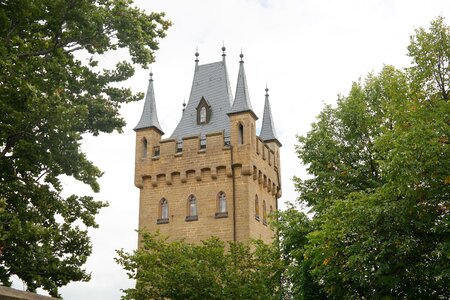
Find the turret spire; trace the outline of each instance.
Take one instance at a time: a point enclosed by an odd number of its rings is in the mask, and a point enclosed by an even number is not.
[[[135,131],[140,129],[149,128],[153,127],[158,130],[162,134],[164,134],[159,123],[157,115],[155,98],[153,84],[153,74],[151,71],[149,75],[150,76],[149,81],[147,92],[145,99],[143,111],[140,120],[137,125],[134,129]]]
[[[280,146],[282,145],[281,144],[278,139],[273,122],[273,121],[270,104],[267,84],[266,83],[265,94],[265,101],[263,117],[262,125],[260,134],[260,138],[265,142],[275,141]]]
[[[256,115],[253,111],[250,100],[245,73],[243,57],[245,57],[241,51],[240,58],[240,63],[238,77],[236,90],[235,97],[230,113],[234,113],[245,112],[247,111],[252,113],[256,120],[257,119]]]

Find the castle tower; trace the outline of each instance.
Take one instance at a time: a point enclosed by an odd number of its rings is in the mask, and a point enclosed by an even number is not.
[[[243,56],[241,55],[237,85],[234,101],[231,90],[226,65],[225,47],[223,47],[222,61],[199,65],[198,52],[196,54],[194,77],[190,96],[177,127],[168,139],[161,139],[163,133],[157,118],[152,76],[151,76],[141,119],[135,129],[136,137],[135,184],[140,190],[139,228],[154,231],[158,230],[172,239],[184,239],[189,242],[198,242],[214,235],[226,241],[231,240],[243,241],[253,238],[259,238],[268,243],[272,241],[274,234],[266,222],[271,211],[277,209],[277,200],[281,195],[279,148],[281,144],[278,140],[273,123],[267,90],[263,118],[263,123],[260,136],[256,136],[256,125],[257,117],[252,108],[245,74]]]

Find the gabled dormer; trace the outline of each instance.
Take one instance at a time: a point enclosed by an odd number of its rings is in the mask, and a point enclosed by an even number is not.
[[[196,106],[197,114],[197,125],[204,125],[209,123],[210,121],[212,112],[211,107],[206,99],[202,96],[197,107]]]

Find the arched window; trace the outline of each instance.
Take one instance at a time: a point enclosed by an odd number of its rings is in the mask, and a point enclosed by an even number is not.
[[[200,112],[200,123],[206,123],[206,107],[202,106],[204,107],[201,107]]]
[[[186,221],[191,221],[198,220],[197,207],[197,200],[195,196],[194,195],[190,195],[188,198],[188,202],[187,203],[188,207],[187,208],[187,212]]]
[[[266,225],[267,225],[267,221],[266,216],[267,218],[266,211],[266,203],[264,199],[263,201],[263,224]]]
[[[239,124],[238,127],[238,144],[243,144],[244,142],[244,126],[241,124]]]
[[[160,200],[159,207],[159,217],[157,221],[157,224],[164,224],[169,223],[169,210],[168,203],[167,199],[163,198]]]
[[[270,217],[273,213],[273,209],[272,205],[270,205],[269,214]]]
[[[216,218],[223,218],[228,216],[227,207],[227,200],[225,192],[221,191],[217,194],[217,211],[215,215]]]
[[[212,110],[211,112],[211,107],[208,102],[204,97],[202,97],[199,102],[198,106],[196,107],[197,113],[197,124],[200,125],[209,123],[211,116]]]
[[[260,220],[259,213],[259,200],[257,195],[255,195],[255,218],[258,222]]]
[[[147,157],[147,140],[148,139],[144,138],[142,140],[142,156],[143,158]]]
[[[161,201],[161,218],[164,219],[168,219],[169,217],[169,213],[168,202],[164,197]]]

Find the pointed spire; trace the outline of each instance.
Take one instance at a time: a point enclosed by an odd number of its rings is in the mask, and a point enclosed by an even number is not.
[[[267,85],[266,83],[265,96],[265,101],[263,117],[261,130],[260,134],[260,138],[264,141],[267,142],[274,141],[280,146],[282,145],[281,144],[278,139],[273,122],[273,121],[270,104],[268,90]]]
[[[252,113],[256,120],[257,118],[253,111],[250,100],[247,84],[244,66],[243,55],[241,51],[240,58],[240,63],[238,77],[236,90],[235,97],[230,113],[234,113],[245,112],[247,111]]]
[[[150,128],[152,127],[158,130],[162,134],[164,134],[159,123],[157,115],[155,98],[153,84],[153,74],[151,71],[149,75],[150,75],[148,87],[143,110],[140,120],[137,125],[134,129],[135,131],[139,129]]]

